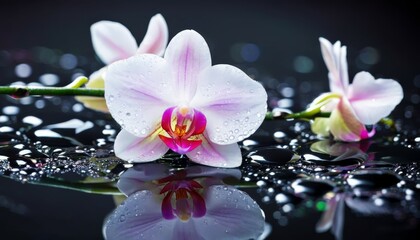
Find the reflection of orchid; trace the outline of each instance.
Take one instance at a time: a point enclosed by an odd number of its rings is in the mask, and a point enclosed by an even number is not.
[[[241,164],[242,158],[237,142],[251,135],[265,119],[267,94],[262,86],[237,68],[229,65],[219,65],[211,66],[211,56],[206,42],[202,36],[193,30],[185,30],[175,36],[168,45],[164,58],[148,54],[135,56],[123,61],[117,62],[109,66],[106,76],[105,96],[110,113],[123,128],[117,137],[115,143],[115,152],[117,156],[125,160],[137,162],[146,162],[156,160],[162,156],[170,149],[178,153],[187,155],[192,161],[206,165],[220,167],[236,167]]]
[[[331,232],[334,236],[336,240],[340,240],[342,239],[344,223],[344,212],[345,208],[344,193],[338,193],[327,199],[327,207],[326,211],[322,214],[321,218],[316,225],[316,232],[325,232],[331,229]]]
[[[148,164],[144,165],[138,165],[124,173],[119,181],[118,188],[129,197],[106,219],[104,227],[105,239],[247,239],[256,238],[264,231],[264,217],[260,208],[247,194],[232,187],[223,184],[223,178],[230,177],[240,178],[240,171],[236,169],[220,169],[197,166],[169,173],[169,169],[159,164]]]
[[[325,136],[331,133],[336,140],[349,141],[357,141],[373,136],[374,130],[370,132],[366,129],[365,125],[371,125],[375,124],[381,119],[389,114],[403,98],[403,92],[399,83],[391,79],[376,79],[367,72],[360,72],[354,76],[353,84],[349,84],[347,68],[346,53],[346,47],[341,45],[339,41],[333,45],[326,39],[320,38],[322,54],[325,62],[329,71],[330,93],[323,94],[313,101],[311,108],[322,107],[321,110],[327,112],[332,112],[330,118],[316,118],[312,125],[313,132]]]
[[[311,144],[310,149],[313,152],[334,156],[334,158],[330,160],[319,158],[315,156],[307,154],[304,155],[305,159],[314,161],[323,162],[332,165],[340,165],[333,169],[338,170],[348,171],[359,167],[363,164],[365,166],[370,165],[371,161],[375,159],[375,152],[367,152],[371,142],[367,141],[355,142],[347,143],[349,142],[337,142],[329,140],[322,140]]]
[[[332,195],[327,199],[327,209],[322,215],[316,226],[316,232],[327,232],[329,229],[334,236],[336,240],[340,240],[343,239],[344,222],[345,216],[345,212],[346,206],[354,212],[368,216],[391,215],[397,211],[401,211],[402,210],[397,208],[402,206],[398,204],[392,206],[384,204],[378,204],[379,201],[375,202],[375,195],[369,198],[363,197],[356,197],[355,195],[348,192],[339,192]]]
[[[146,34],[139,46],[137,44],[136,40],[127,28],[118,22],[106,21],[100,21],[91,25],[91,33],[93,46],[96,53],[103,63],[107,65],[119,60],[125,59],[138,54],[149,53],[159,55],[163,55],[168,39],[168,30],[167,25],[162,15],[158,14],[151,18]],[[84,97],[80,96],[76,98],[83,103],[86,107],[105,112],[109,111],[103,98],[89,97]],[[86,85],[87,88],[104,88],[104,77],[106,67],[95,72],[89,77],[89,81]]]
[[[368,160],[369,156],[366,152],[370,144],[369,142],[352,143],[334,142],[327,140],[321,140],[323,141],[318,141],[310,145],[311,152],[315,152],[325,154],[336,157],[329,162],[337,162],[346,159],[358,159],[362,161]]]

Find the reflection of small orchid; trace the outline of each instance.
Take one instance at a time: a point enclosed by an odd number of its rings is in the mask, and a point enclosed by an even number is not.
[[[321,140],[323,141],[318,141],[311,144],[310,148],[312,152],[315,152],[325,154],[336,157],[329,162],[337,162],[342,160],[351,158],[354,159],[358,159],[362,161],[365,161],[369,159],[369,155],[366,153],[368,148],[370,144],[369,142],[354,143],[334,142],[327,140]]]
[[[168,45],[164,58],[149,54],[138,55],[109,65],[106,76],[105,97],[111,114],[123,129],[116,138],[114,150],[117,156],[125,160],[137,162],[146,162],[155,160],[161,157],[170,149],[180,154],[185,154],[193,161],[201,164],[218,167],[236,167],[241,164],[242,158],[237,142],[249,136],[256,131],[265,118],[267,95],[262,85],[252,79],[236,67],[229,65],[219,65],[211,66],[211,58],[209,49],[206,42],[202,36],[193,30],[185,30],[175,36]]]
[[[347,68],[346,53],[346,47],[341,45],[339,41],[333,45],[326,39],[320,38],[322,54],[325,62],[329,71],[329,80],[331,92],[323,94],[313,101],[311,108],[321,108],[322,111],[331,112],[330,118],[316,118],[312,125],[313,132],[323,136],[328,136],[330,132],[336,140],[349,141],[359,141],[370,137],[374,135],[374,129],[370,132],[366,129],[365,125],[372,125],[377,123],[381,119],[389,114],[403,98],[403,92],[399,83],[391,79],[376,79],[367,72],[360,72],[354,76],[353,84],[349,84]]]
[[[137,44],[136,40],[127,28],[118,22],[106,21],[100,21],[91,25],[91,33],[93,46],[96,53],[103,63],[107,65],[112,63],[118,60],[122,60],[138,54],[149,53],[159,55],[163,55],[168,39],[168,30],[167,25],[162,15],[158,14],[151,18],[146,34],[139,46]],[[104,112],[108,112],[108,110],[104,98],[88,97],[84,97],[80,96],[76,99],[83,102],[86,107]],[[86,85],[87,88],[104,88],[104,76],[106,67],[95,72],[89,77],[89,81]]]
[[[254,239],[262,233],[264,228],[264,217],[260,208],[247,194],[223,183],[223,178],[229,177],[240,178],[240,171],[236,169],[220,169],[197,166],[170,172],[168,168],[160,164],[142,164],[130,169],[124,173],[118,183],[119,189],[129,197],[106,219],[104,226],[104,234],[106,239],[245,239]]]
[[[334,236],[336,240],[340,240],[343,239],[344,224],[346,207],[352,211],[363,215],[370,216],[391,215],[396,212],[402,210],[400,204],[395,204],[392,206],[385,204],[377,204],[383,202],[380,200],[375,202],[376,197],[372,191],[372,197],[358,197],[350,192],[340,192],[329,195],[327,199],[327,206],[326,210],[322,215],[316,225],[316,232],[327,232],[329,229]]]
[[[318,141],[311,144],[310,149],[313,153],[314,152],[336,157],[330,160],[314,158],[312,155],[306,154],[304,155],[305,159],[310,160],[327,163],[331,165],[340,165],[334,168],[336,170],[349,171],[357,168],[362,165],[366,166],[373,163],[371,161],[375,159],[375,152],[368,152],[369,147],[372,143],[368,141],[354,142],[337,142],[329,140],[321,140],[323,141]],[[348,160],[354,160],[352,161],[346,161]]]

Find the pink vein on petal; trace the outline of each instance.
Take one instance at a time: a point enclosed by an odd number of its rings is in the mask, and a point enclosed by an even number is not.
[[[128,53],[123,49],[116,44],[111,40],[102,34],[103,33],[98,32],[95,34],[98,34],[101,39],[108,45],[113,49],[115,50],[115,51],[119,56],[117,57],[109,63],[115,62],[115,61],[124,59],[129,57],[132,56],[132,55]]]

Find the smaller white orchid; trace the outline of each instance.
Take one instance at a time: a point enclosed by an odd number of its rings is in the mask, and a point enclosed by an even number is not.
[[[166,22],[161,14],[157,14],[150,19],[146,34],[139,46],[130,31],[123,25],[117,22],[109,21],[101,21],[94,23],[91,27],[91,36],[94,49],[97,55],[104,64],[108,65],[116,61],[128,58],[137,54],[151,53],[162,56],[165,50],[168,40],[168,30]],[[87,107],[96,110],[104,112],[108,112],[108,110],[104,98],[79,96],[76,99],[81,102]],[[87,88],[104,88],[104,75],[106,71],[106,67],[105,67],[95,72],[89,77],[89,81],[86,85]]]
[[[170,149],[180,154],[186,154],[190,160],[202,164],[217,167],[238,167],[242,161],[242,156],[237,142],[242,140],[254,133],[263,121],[267,110],[267,94],[260,83],[252,79],[241,70],[231,65],[218,65],[212,66],[210,53],[207,43],[201,35],[192,30],[185,30],[176,35],[169,43],[163,59],[157,55],[147,54],[138,55],[110,65],[106,73],[105,98],[110,112],[114,119],[121,125],[122,129],[116,138],[114,148],[116,156],[131,162],[147,162],[155,160],[161,157]]]
[[[317,108],[321,107],[322,112],[331,112],[330,118],[316,118],[312,124],[312,131],[323,136],[328,136],[330,132],[336,140],[347,141],[359,141],[373,136],[375,132],[374,129],[370,132],[366,129],[365,125],[371,125],[375,124],[385,117],[389,115],[394,108],[400,103],[403,97],[403,91],[401,86],[397,81],[390,79],[375,79],[372,75],[367,72],[360,72],[355,75],[352,84],[349,84],[346,55],[346,48],[338,41],[333,45],[326,39],[320,37],[322,55],[329,71],[329,83],[331,92],[323,94],[314,100],[310,108]]]

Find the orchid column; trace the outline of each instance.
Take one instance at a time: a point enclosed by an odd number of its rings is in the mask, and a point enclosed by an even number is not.
[[[185,154],[193,161],[201,164],[218,167],[236,167],[241,164],[242,158],[240,150],[236,142],[243,140],[255,132],[264,120],[267,109],[267,95],[261,84],[251,78],[239,69],[230,65],[219,65],[211,66],[211,58],[209,48],[203,37],[193,30],[185,30],[176,35],[169,43],[163,59],[157,55],[147,54],[137,55],[128,59],[111,64],[108,68],[105,80],[105,94],[106,102],[112,116],[121,125],[122,130],[117,136],[114,149],[117,156],[125,160],[135,162],[146,162],[156,160],[162,156],[170,149],[181,154]]]

